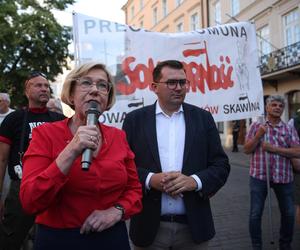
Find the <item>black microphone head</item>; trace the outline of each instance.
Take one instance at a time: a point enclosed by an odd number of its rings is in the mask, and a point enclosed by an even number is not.
[[[98,103],[96,101],[93,100],[89,101],[90,107],[90,108],[94,108],[97,109],[98,105]]]
[[[86,115],[90,114],[94,114],[99,117],[101,113],[101,108],[99,103],[93,100],[92,100],[90,101],[89,102],[89,107],[87,111],[86,110]]]

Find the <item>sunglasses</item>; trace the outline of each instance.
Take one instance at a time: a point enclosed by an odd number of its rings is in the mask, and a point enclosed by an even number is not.
[[[34,71],[30,72],[26,79],[26,81],[28,81],[36,77],[40,76],[46,79],[47,79],[46,75],[41,72],[37,71]]]

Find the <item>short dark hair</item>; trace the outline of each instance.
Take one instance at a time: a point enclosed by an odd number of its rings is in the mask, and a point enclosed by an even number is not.
[[[155,82],[158,82],[161,78],[161,72],[164,67],[168,67],[174,69],[184,69],[184,68],[183,64],[179,61],[175,60],[167,60],[165,61],[159,62],[154,69],[152,74],[154,83]]]

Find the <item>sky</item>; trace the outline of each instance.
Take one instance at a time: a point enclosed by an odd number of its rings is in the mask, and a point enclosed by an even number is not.
[[[124,24],[125,22],[125,15],[121,8],[128,0],[108,0],[110,1],[102,0],[77,0],[76,3],[68,7],[64,12],[58,11],[53,11],[54,14],[58,21],[63,25],[72,26],[72,12],[74,11],[78,13],[99,18]]]

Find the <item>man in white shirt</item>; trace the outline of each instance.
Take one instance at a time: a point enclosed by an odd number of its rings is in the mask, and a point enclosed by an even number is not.
[[[14,111],[14,110],[9,107],[10,105],[10,98],[8,94],[6,93],[0,93],[0,125],[6,116],[10,113]],[[4,201],[8,191],[10,180],[7,171],[6,171],[3,184],[3,189],[1,194],[0,192],[0,198],[3,202]]]
[[[9,107],[10,105],[10,98],[8,94],[6,93],[0,93],[0,126],[2,122],[6,116],[10,113],[14,111],[14,110]]]
[[[186,78],[186,74],[182,63],[174,60],[169,60],[158,63],[153,72],[153,82],[151,86],[158,98],[155,103],[127,114],[123,126],[130,146],[135,155],[135,161],[143,190],[143,211],[131,219],[130,226],[130,236],[136,250],[158,250],[177,249],[201,250],[208,248],[208,240],[214,237],[215,231],[209,201],[209,197],[216,193],[226,182],[230,169],[228,158],[223,150],[215,123],[210,113],[195,106],[184,103],[186,93],[189,88],[189,82]]]

